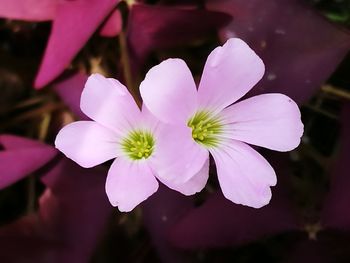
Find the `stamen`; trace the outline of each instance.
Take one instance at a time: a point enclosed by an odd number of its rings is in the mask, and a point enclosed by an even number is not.
[[[192,137],[196,142],[201,144],[207,147],[212,147],[217,146],[219,140],[219,136],[222,131],[222,124],[220,118],[216,116],[214,116],[209,112],[203,111],[199,111],[188,121],[188,125],[192,130]]]
[[[126,155],[132,159],[133,160],[147,159],[152,153],[154,148],[155,142],[153,137],[151,133],[147,131],[139,130],[135,130],[131,132],[121,141],[121,146]]]

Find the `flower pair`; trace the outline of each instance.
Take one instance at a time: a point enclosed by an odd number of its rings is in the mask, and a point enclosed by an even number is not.
[[[258,208],[267,204],[271,198],[270,186],[276,185],[276,176],[274,170],[264,158],[246,143],[281,151],[293,150],[299,144],[303,130],[298,107],[291,99],[281,94],[266,94],[247,99],[230,106],[245,95],[264,75],[264,65],[260,58],[242,40],[233,38],[228,40],[223,46],[215,49],[208,57],[198,89],[185,62],[179,59],[169,59],[152,68],[139,87],[144,104],[141,112],[127,90],[119,81],[94,74],[88,79],[81,98],[81,110],[94,121],[82,121],[69,124],[60,131],[56,140],[56,147],[83,167],[91,167],[116,157],[109,171],[106,183],[106,191],[111,203],[122,211],[129,211],[157,191],[158,185],[157,179],[169,187],[187,195],[193,194],[201,190],[207,182],[209,165],[209,151],[215,160],[219,182],[225,197],[236,203]]]

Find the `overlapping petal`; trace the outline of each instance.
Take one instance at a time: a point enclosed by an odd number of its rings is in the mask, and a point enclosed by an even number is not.
[[[79,121],[70,124],[61,129],[56,138],[55,146],[69,158],[73,160],[83,167],[88,168],[95,166],[118,156],[118,142],[119,136],[114,132],[93,121]]]
[[[148,130],[152,131],[152,133],[156,133],[159,125],[159,120],[151,113],[147,107],[143,104],[142,107],[141,113],[141,117],[140,126],[145,129]]]
[[[181,124],[186,123],[195,110],[197,105],[197,95],[196,86],[193,78],[191,72],[184,61],[180,59],[169,59],[162,62],[158,65],[149,70],[144,80],[140,85],[140,90],[144,103],[151,112],[162,121],[166,123],[179,123]]]
[[[167,181],[161,178],[159,178],[160,181],[168,187],[181,193],[185,195],[192,195],[196,193],[201,191],[205,186],[208,180],[209,174],[209,158],[208,158],[199,172],[198,172],[190,179],[186,182],[184,183],[176,184],[171,181]]]
[[[250,206],[255,208],[259,208],[269,203],[271,196],[271,191],[270,186],[276,185],[276,176],[274,171],[270,164],[257,152],[247,145],[238,141],[230,140],[225,145],[221,145],[219,149],[211,149],[211,152],[215,160],[219,182],[224,196],[235,203]]]
[[[296,103],[286,96],[281,94],[265,94],[250,98],[235,104],[225,109],[221,113],[223,120],[228,127],[225,130],[226,135],[233,139],[268,148],[273,150],[284,151],[288,151],[294,149],[299,145],[301,137],[303,133],[303,125],[300,118],[300,111]]]
[[[151,161],[157,173],[157,175],[161,180],[170,181],[176,184],[181,184],[186,182],[199,172],[210,155],[205,148],[198,145],[192,138],[190,128],[184,126],[162,125],[161,130],[158,131],[156,135],[156,148],[154,154],[154,159]]]
[[[139,121],[140,115],[140,111],[133,98],[127,90],[125,86],[115,79],[106,78],[99,74],[93,74],[88,79],[81,96],[81,108],[84,113],[91,118],[102,125],[119,133],[124,133],[134,127],[135,124]]]
[[[147,162],[132,162],[121,157],[116,159],[113,163],[108,173],[106,184],[106,191],[110,201],[113,206],[118,206],[118,209],[123,212],[128,212],[135,208],[140,203],[147,199],[150,196],[158,190],[158,183],[154,176],[152,171]]]
[[[243,41],[237,38],[230,38],[225,44],[214,49],[208,57],[204,68],[198,91],[199,101],[200,106],[204,108],[210,108],[216,111],[219,111],[241,98],[262,78],[265,69],[262,61],[250,47]]]

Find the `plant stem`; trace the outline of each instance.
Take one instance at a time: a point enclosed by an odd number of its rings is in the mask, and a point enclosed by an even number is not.
[[[121,59],[126,86],[133,97],[135,101],[139,107],[140,109],[142,104],[140,96],[139,91],[135,86],[134,81],[133,83],[132,77],[128,49],[126,39],[124,31],[121,31],[119,35],[119,43],[120,47]]]

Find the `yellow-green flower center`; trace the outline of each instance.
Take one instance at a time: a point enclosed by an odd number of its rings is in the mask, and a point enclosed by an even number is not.
[[[131,132],[121,141],[121,146],[126,155],[130,157],[133,160],[148,159],[146,158],[150,157],[154,149],[155,141],[152,135],[149,131],[137,130],[135,130]]]
[[[212,116],[211,112],[203,111],[199,111],[188,121],[188,125],[192,130],[192,136],[195,141],[207,147],[214,147],[218,145],[219,141],[219,136],[222,132],[222,124],[220,120],[217,116]]]

